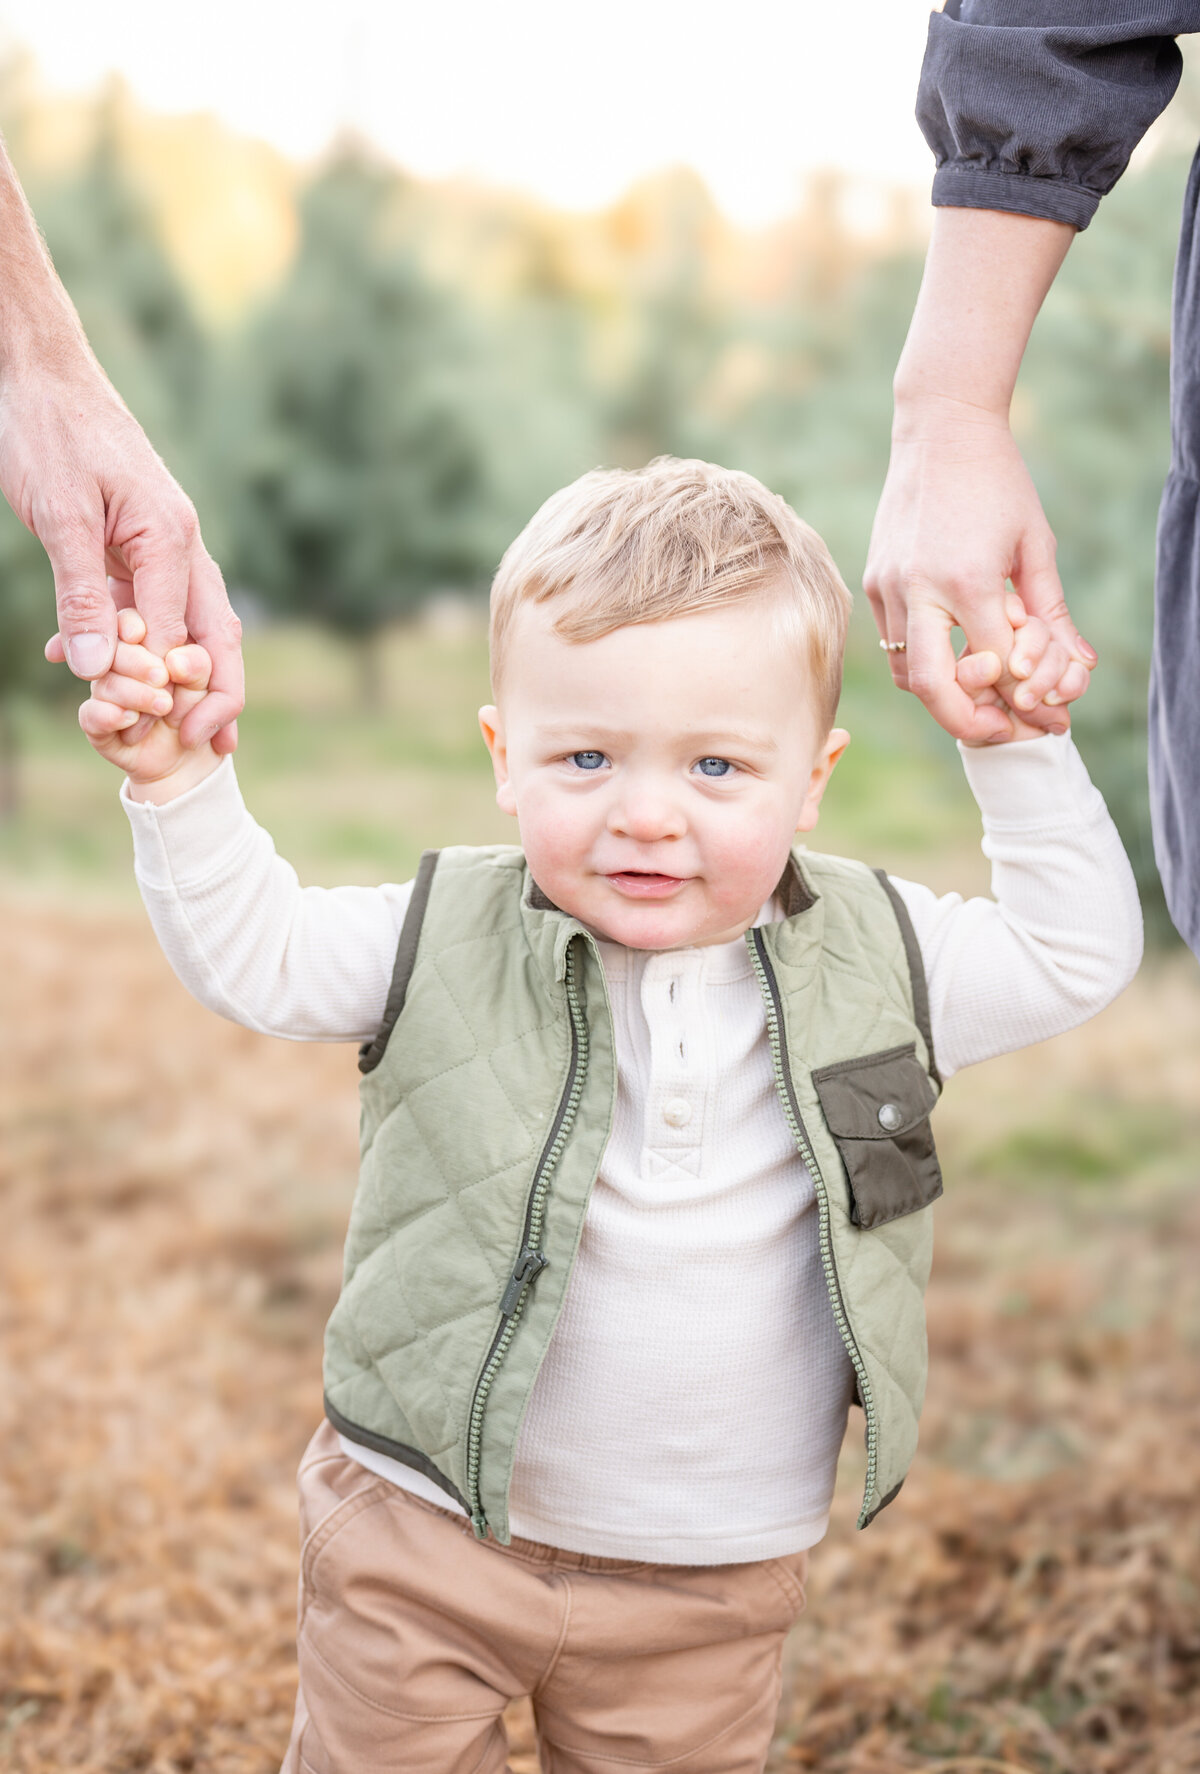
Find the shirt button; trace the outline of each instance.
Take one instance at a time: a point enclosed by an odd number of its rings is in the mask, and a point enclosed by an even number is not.
[[[692,1106],[686,1099],[680,1098],[668,1100],[663,1110],[663,1117],[667,1124],[673,1127],[682,1127],[687,1125],[692,1116]]]
[[[898,1105],[889,1102],[882,1105],[877,1112],[877,1119],[882,1128],[889,1133],[898,1129],[903,1119],[903,1115]]]

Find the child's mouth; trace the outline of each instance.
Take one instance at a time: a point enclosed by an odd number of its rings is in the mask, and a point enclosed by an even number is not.
[[[606,879],[619,891],[631,897],[642,898],[661,898],[669,896],[685,883],[684,878],[649,871],[621,871],[606,875]]]

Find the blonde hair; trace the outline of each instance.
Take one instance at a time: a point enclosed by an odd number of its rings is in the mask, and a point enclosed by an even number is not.
[[[850,596],[823,541],[785,502],[749,474],[698,461],[660,457],[641,470],[594,470],[548,498],[509,547],[496,573],[491,592],[490,648],[493,686],[498,689],[515,614],[522,603],[563,603],[553,629],[565,639],[583,643],[628,625],[655,622],[747,601],[761,593],[773,599],[782,642],[799,646],[809,666],[822,713],[831,727],[839,698]]]

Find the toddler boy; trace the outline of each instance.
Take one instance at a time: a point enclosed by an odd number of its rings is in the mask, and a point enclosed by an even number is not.
[[[848,736],[835,725],[849,597],[822,542],[785,504],[746,474],[665,459],[640,472],[594,472],[550,499],[504,556],[492,593],[492,705],[480,711],[501,807],[518,819],[522,846],[428,854],[410,885],[304,890],[240,801],[232,760],[180,749],[176,728],[207,679],[200,648],[154,660],[130,611],[113,671],[80,713],[88,737],[123,769],[140,885],[165,953],[202,1002],[250,1027],[290,1038],[361,1042],[363,1165],[325,1355],[326,1416],[301,1465],[300,1689],[288,1774],[494,1774],[506,1765],[501,1710],[516,1695],[533,1695],[543,1766],[555,1774],[663,1768],[694,1774],[754,1774],[764,1766],[777,1709],[781,1642],[802,1606],[808,1550],[825,1532],[849,1405],[863,1406],[868,1458],[861,1526],[895,1497],[913,1455],[925,1376],[923,1304],[939,1172],[928,1117],[943,1079],[961,1067],[1066,1029],[1101,1009],[1130,979],[1141,953],[1137,895],[1117,835],[1069,737],[1037,737],[1014,718],[1014,743],[963,754],[993,866],[994,899],[963,900],[799,848]],[[1042,689],[1064,668],[1044,627],[1018,615],[1017,663]],[[1000,661],[964,661],[962,682],[987,697]]]

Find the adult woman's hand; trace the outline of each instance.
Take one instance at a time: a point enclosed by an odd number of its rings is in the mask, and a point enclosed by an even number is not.
[[[1005,668],[995,685],[1005,702],[1028,723],[1056,730],[1069,724],[1064,706],[1084,691],[1096,655],[1074,628],[1056,569],[1054,538],[1011,432],[1008,415],[1016,376],[1034,319],[1075,232],[1065,224],[998,211],[937,209],[921,292],[897,373],[891,461],[872,536],[864,582],[883,639],[906,647],[888,654],[896,683],[918,695],[946,730],[972,743],[1008,735],[1009,721],[1000,708],[977,707],[956,682],[952,629],[961,626],[971,653],[994,652]],[[1004,609],[1010,579],[1027,612],[1044,620],[1055,639],[1036,672],[1022,674],[1021,648]]]
[[[1074,628],[1055,565],[1055,540],[1005,416],[952,398],[929,396],[911,405],[898,403],[890,466],[873,529],[864,583],[882,638],[905,641],[907,650],[888,653],[895,683],[917,695],[943,727],[969,744],[1007,736],[1010,724],[1000,708],[977,707],[956,682],[952,629],[961,627],[970,653],[994,652],[1004,668],[995,687],[1022,719],[1055,732],[1067,729],[1065,705],[1084,691],[1095,655]],[[1033,670],[1004,611],[1009,580],[1027,611],[1046,622],[1057,642]]]

